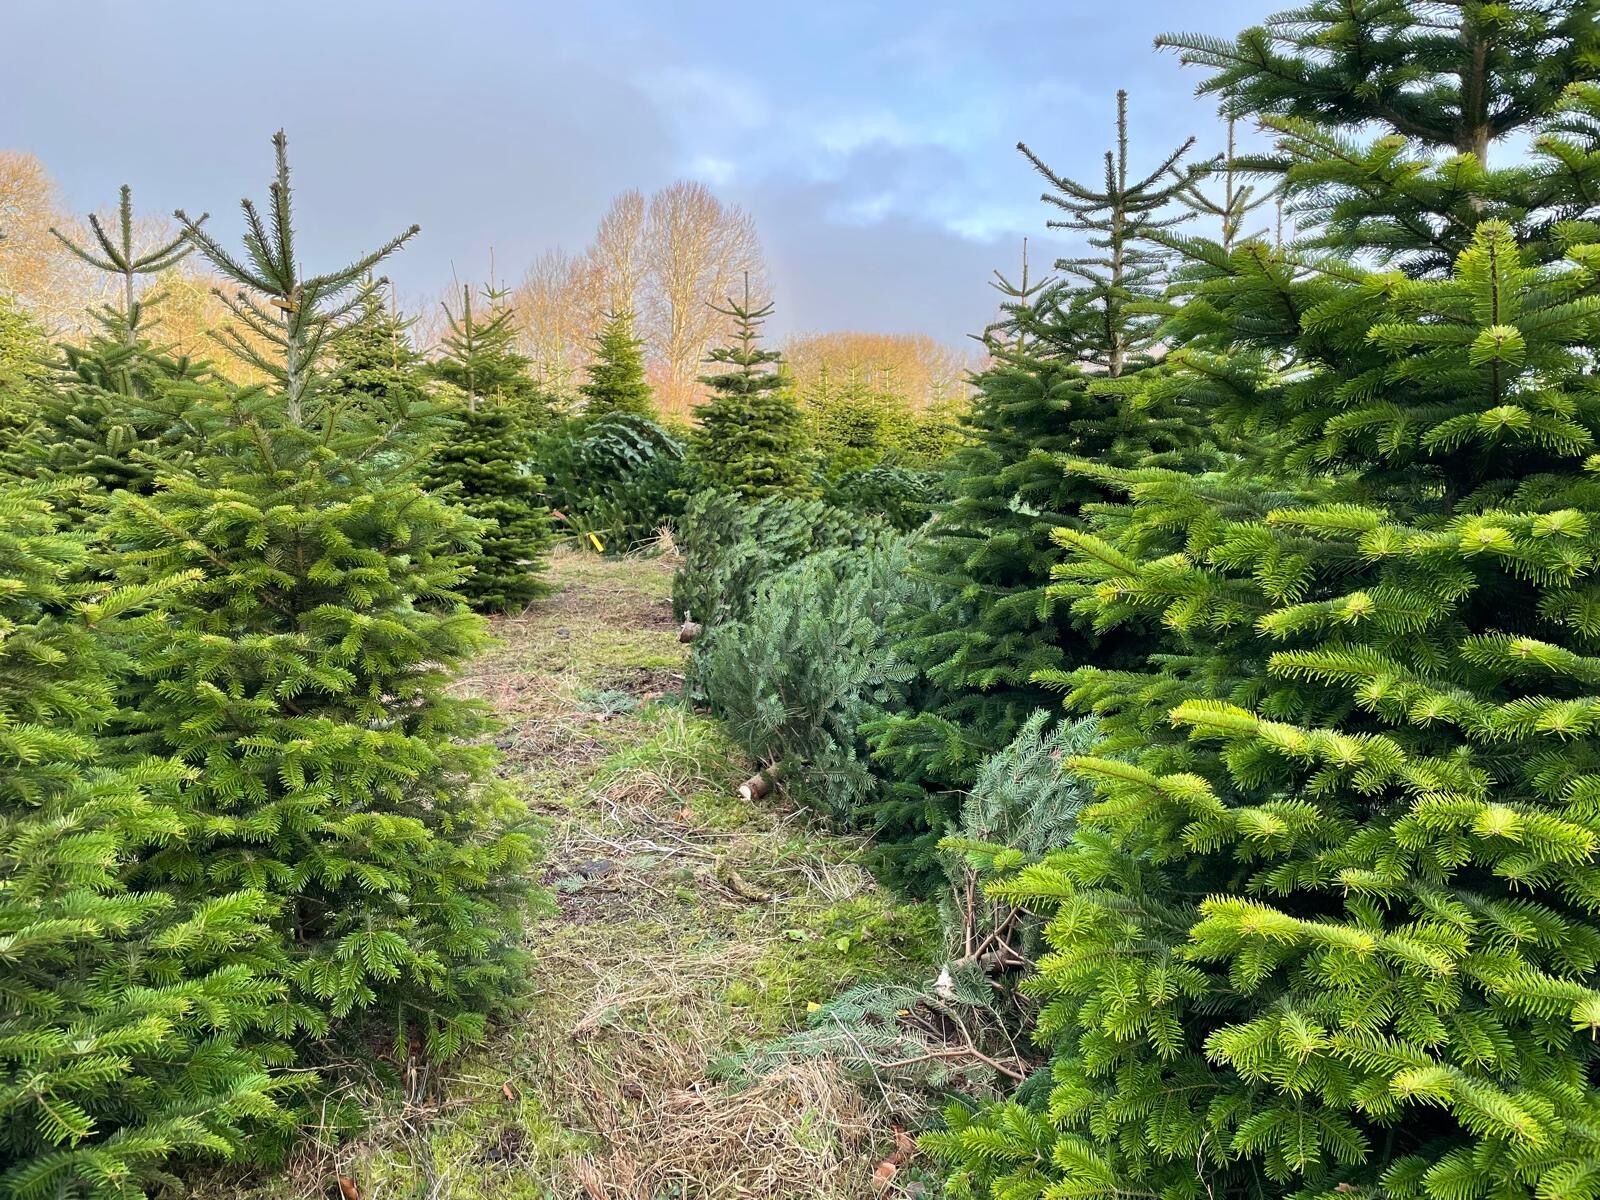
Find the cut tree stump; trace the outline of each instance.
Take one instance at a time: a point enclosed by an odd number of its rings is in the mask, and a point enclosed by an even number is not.
[[[748,802],[763,799],[769,795],[776,783],[781,782],[781,773],[776,766],[762,770],[745,781],[738,789],[739,798]]]

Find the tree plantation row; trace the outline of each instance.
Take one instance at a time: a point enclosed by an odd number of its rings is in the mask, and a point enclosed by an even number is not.
[[[1001,1200],[1600,1197],[1600,373],[1600,0],[1313,0],[1234,37],[1162,37],[1198,77],[1197,129],[1223,114],[1226,151],[1144,146],[1119,93],[1105,160],[1062,172],[1029,149],[1050,218],[1082,252],[998,281],[1004,303],[964,412],[895,405],[862,376],[802,389],[761,333],[773,305],[755,278],[707,298],[725,334],[697,369],[706,396],[685,424],[658,418],[631,308],[609,297],[581,383],[554,393],[529,370],[502,292],[463,290],[437,352],[420,353],[374,275],[415,229],[324,275],[298,261],[286,146],[236,249],[181,212],[175,241],[142,242],[128,204],[76,251],[118,282],[92,333],[40,362],[21,312],[1,311],[0,803],[0,1195],[134,1197],[173,1187],[221,1156],[271,1172],[336,1089],[341,1054],[380,1043],[395,1061],[448,1061],[482,1040],[540,968],[537,801],[494,775],[493,713],[451,686],[488,637],[484,616],[537,603],[548,548],[676,555],[673,608],[692,647],[679,700],[713,714],[749,762],[745,796],[866,837],[879,881],[938,910],[945,934],[937,977],[849,987],[779,1038],[754,1041],[717,1069],[736,1080],[819,1059],[894,1097],[914,1137],[886,1130],[878,1192]],[[140,281],[192,253],[229,281],[219,347],[247,363],[249,383],[164,348]]]

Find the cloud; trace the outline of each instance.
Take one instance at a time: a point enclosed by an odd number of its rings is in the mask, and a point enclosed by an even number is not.
[[[1114,89],[1131,88],[1136,155],[1154,157],[1189,133],[1213,132],[1206,107],[1187,99],[1195,80],[1146,48],[1156,31],[1196,23],[1225,35],[1282,5],[1276,0],[1213,0],[1198,14],[1192,0],[1146,0],[1133,4],[988,0],[979,8],[960,0],[820,0],[743,10],[735,21],[720,0],[604,0],[565,6],[521,0],[275,0],[272,19],[295,36],[260,38],[246,9],[209,0],[164,0],[160,6],[111,5],[99,0],[9,0],[6,33],[17,45],[68,45],[94,72],[62,71],[49,55],[12,56],[0,142],[39,153],[78,209],[102,206],[124,180],[153,209],[209,208],[226,231],[238,196],[262,194],[270,166],[266,138],[281,124],[291,135],[307,254],[314,266],[345,257],[417,219],[425,233],[390,269],[407,294],[436,294],[453,276],[481,277],[492,246],[501,276],[513,276],[548,247],[580,248],[613,194],[632,186],[648,191],[688,174],[753,211],[779,277],[779,317],[793,328],[921,330],[955,340],[992,316],[989,271],[1015,262],[1023,233],[1044,241],[1039,180],[1011,147],[1022,136],[1066,172],[1091,172],[1109,137]],[[137,114],[133,127],[107,114]]]

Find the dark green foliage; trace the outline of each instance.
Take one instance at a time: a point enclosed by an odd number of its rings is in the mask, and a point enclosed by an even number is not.
[[[1537,179],[1547,213],[1583,208],[1600,147],[1600,90],[1583,85],[1529,129],[1545,85],[1591,69],[1590,4],[1322,4],[1273,25],[1330,48],[1331,90],[1361,80],[1347,104],[1281,59],[1213,84],[1271,112],[1280,87],[1305,89],[1304,110],[1327,127],[1287,132],[1290,150],[1354,137],[1375,96],[1391,108],[1376,130],[1395,171],[1369,178],[1371,217],[1311,240],[1380,260],[1398,253],[1413,277],[1291,249],[1188,243],[1196,264],[1171,327],[1199,347],[1179,352],[1173,380],[1228,380],[1221,420],[1277,426],[1288,449],[1234,479],[1072,465],[1128,494],[1090,529],[1065,530],[1057,597],[1100,628],[1138,629],[1157,647],[1148,664],[1120,671],[1086,668],[1061,676],[1072,705],[1099,713],[1104,745],[1071,765],[1099,789],[1070,846],[990,890],[994,899],[1047,911],[1049,949],[1031,989],[1042,1004],[1037,1039],[1054,1054],[1050,1097],[966,1114],[928,1144],[955,1167],[954,1192],[994,1196],[1392,1197],[1422,1200],[1594,1196],[1600,1172],[1595,1032],[1600,1026],[1596,763],[1592,692],[1600,415],[1592,349],[1600,328],[1600,231],[1587,222],[1485,221],[1418,239],[1442,214],[1427,197],[1460,188],[1457,213],[1494,216],[1502,199]],[[1487,142],[1443,137],[1480,95],[1493,106],[1492,135],[1534,133],[1535,155],[1498,170],[1478,170]],[[1352,156],[1329,149],[1326,161],[1289,174],[1288,200],[1337,197]],[[1523,33],[1548,15],[1568,29],[1530,44]]]
[[[193,900],[126,886],[125,873],[137,853],[167,841],[183,828],[179,790],[187,772],[172,760],[151,759],[116,769],[105,765],[95,732],[112,714],[111,669],[102,634],[145,598],[131,589],[93,598],[70,580],[81,573],[84,540],[58,529],[59,485],[0,485],[0,716],[0,1194],[10,1197],[142,1200],[170,1157],[243,1152],[265,1125],[283,1122],[263,1060],[244,1040],[276,1001],[282,986],[268,979],[275,952],[265,924],[272,907],[261,893],[222,886]]]
[[[136,249],[130,189],[121,188],[116,236],[108,232],[96,216],[88,218],[96,246],[87,250],[54,230],[56,237],[74,254],[93,267],[118,278],[117,303],[105,305],[94,315],[98,329],[85,344],[64,346],[65,364],[50,387],[40,390],[26,438],[9,454],[19,474],[33,477],[92,478],[98,487],[91,493],[64,493],[85,499],[90,510],[102,506],[106,497],[121,490],[147,494],[153,487],[158,464],[203,437],[190,401],[205,372],[185,357],[165,354],[149,340],[148,306],[137,290],[139,277],[168,270],[190,252],[181,237]],[[73,513],[80,520],[89,515],[83,507]]]
[[[167,356],[142,339],[129,346],[122,335],[119,319],[105,326],[82,346],[63,346],[64,368],[34,406],[34,420],[12,458],[19,474],[34,477],[91,478],[97,486],[89,493],[69,492],[74,499],[101,508],[107,496],[123,491],[147,494],[153,489],[160,463],[183,452],[203,436],[192,398],[205,373],[186,358]],[[80,519],[87,513],[82,507],[75,513]]]
[[[10,297],[0,293],[0,434],[9,435],[24,428],[31,419],[38,401],[44,390],[44,381],[50,372],[48,362],[50,347],[37,322]]]
[[[487,316],[475,308],[471,286],[463,286],[459,312],[444,306],[448,328],[439,357],[429,364],[430,374],[458,389],[467,399],[468,408],[491,406],[506,408],[519,428],[529,433],[548,427],[557,417],[553,403],[531,374],[529,360],[515,349],[516,313],[505,303],[506,291],[485,286],[482,295]]]
[[[455,591],[476,529],[455,507],[419,488],[413,472],[384,453],[419,436],[372,402],[352,404],[330,392],[313,349],[334,344],[360,278],[409,233],[336,273],[311,275],[295,261],[284,141],[275,138],[278,170],[266,219],[246,202],[248,267],[180,215],[201,254],[244,288],[232,307],[283,351],[266,387],[217,389],[207,400],[224,418],[219,431],[149,497],[120,495],[106,523],[118,578],[134,583],[184,575],[166,620],[138,638],[127,728],[131,748],[176,758],[196,771],[183,793],[178,834],[145,861],[137,878],[197,899],[243,887],[265,890],[280,904],[275,920],[292,994],[270,1014],[276,1032],[325,1031],[333,1019],[382,1004],[388,1029],[424,1032],[430,1052],[446,1056],[483,1032],[486,1011],[503,1002],[521,956],[516,948],[532,847],[519,826],[523,810],[489,783],[488,713],[450,692],[451,670],[485,643],[484,623],[462,607]]]
[[[1447,270],[1481,220],[1498,219],[1513,223],[1526,252],[1547,260],[1561,255],[1558,222],[1587,215],[1590,194],[1581,187],[1550,186],[1549,173],[1515,163],[1489,174],[1491,148],[1554,110],[1567,85],[1600,76],[1600,12],[1591,0],[1516,0],[1438,5],[1398,0],[1316,0],[1301,9],[1277,15],[1231,40],[1197,35],[1164,35],[1157,43],[1210,70],[1200,92],[1220,96],[1225,114],[1254,121],[1281,135],[1276,153],[1244,157],[1241,164],[1286,174],[1293,196],[1289,209],[1312,235],[1306,244],[1391,261],[1412,274]],[[1419,151],[1434,158],[1438,171],[1412,169]]]
[[[676,618],[697,621],[710,630],[722,624],[741,620],[755,599],[760,584],[807,555],[829,548],[861,545],[876,531],[870,522],[817,501],[780,497],[754,502],[732,493],[704,492],[690,498],[676,537],[684,559],[674,577],[673,606]]]
[[[363,293],[349,323],[341,329],[331,349],[333,369],[327,382],[329,394],[372,406],[378,411],[400,415],[406,419],[429,404],[425,383],[431,366],[412,345],[409,331],[414,321],[403,318],[391,308],[381,281],[364,285]]]
[[[649,417],[620,412],[594,420],[583,416],[563,422],[536,441],[532,464],[545,481],[545,490],[560,526],[582,542],[606,552],[624,553],[656,539],[682,512],[681,488],[685,446],[678,436]]]
[[[583,398],[582,416],[593,421],[620,414],[653,419],[654,411],[651,390],[645,378],[642,343],[633,333],[633,313],[623,311],[610,315],[596,338],[595,357],[587,369],[587,380],[578,389]]]
[[[760,582],[753,605],[741,621],[714,624],[696,645],[693,673],[713,710],[721,717],[734,741],[757,763],[779,767],[787,793],[845,827],[859,822],[862,808],[878,795],[879,783],[870,770],[862,726],[868,717],[899,706],[904,697],[900,685],[907,673],[887,645],[886,624],[916,584],[909,574],[910,548],[901,536],[883,535],[860,547],[823,550]]]
[[[1063,225],[1086,235],[1096,253],[1057,264],[1066,279],[1031,283],[1025,270],[1017,286],[999,276],[1007,317],[986,335],[995,364],[977,380],[980,392],[966,421],[967,441],[951,460],[951,498],[931,524],[920,568],[935,586],[931,605],[906,615],[901,651],[926,680],[913,713],[888,719],[876,732],[877,749],[902,784],[879,818],[886,843],[905,842],[900,869],[906,878],[937,879],[930,850],[980,762],[1009,742],[1027,716],[1053,701],[1034,676],[1082,661],[1137,661],[1142,649],[1099,634],[1054,608],[1046,592],[1051,570],[1064,555],[1051,538],[1053,528],[1079,525],[1082,513],[1110,495],[1096,480],[1062,470],[1065,455],[1121,465],[1203,462],[1209,452],[1204,431],[1183,395],[1140,391],[1157,335],[1159,322],[1135,301],[1152,301],[1165,281],[1166,255],[1139,242],[1170,226],[1170,205],[1197,176],[1177,166],[1187,143],[1142,178],[1129,175],[1125,95],[1118,93],[1117,149],[1107,152],[1105,185],[1100,191],[1058,175],[1028,155],[1057,191],[1044,197],[1070,214]]]
[[[897,465],[880,464],[869,468],[822,479],[820,487],[823,500],[832,506],[876,519],[901,532],[907,532],[921,527],[928,520],[940,495],[939,476],[936,472]]]
[[[532,448],[511,412],[500,404],[477,409],[463,408],[454,413],[425,473],[425,481],[481,524],[474,538],[471,573],[458,588],[480,612],[519,612],[548,590],[539,576],[553,538],[542,478],[530,474],[525,461]]]
[[[544,481],[528,470],[535,426],[548,424],[548,413],[530,425],[528,418],[529,405],[537,406],[537,389],[527,372],[527,361],[511,350],[511,310],[497,305],[501,293],[487,292],[491,315],[484,321],[474,314],[470,289],[464,287],[461,313],[449,313],[451,331],[441,357],[431,365],[432,374],[462,390],[465,400],[439,438],[424,477],[429,488],[442,491],[480,524],[471,572],[459,588],[479,611],[518,612],[546,591],[538,576],[552,540],[549,512],[544,499]]]
[[[713,350],[706,361],[728,368],[717,374],[700,377],[711,393],[697,411],[698,424],[690,440],[690,470],[696,488],[733,491],[753,500],[775,495],[801,496],[814,493],[803,454],[805,443],[803,419],[785,375],[775,368],[783,361],[780,353],[758,347],[761,323],[774,311],[771,303],[755,308],[749,298],[747,282],[744,303],[729,299],[727,308],[717,310],[729,318],[735,329],[733,344]]]

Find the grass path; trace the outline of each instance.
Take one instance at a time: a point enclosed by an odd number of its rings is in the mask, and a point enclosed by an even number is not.
[[[402,1086],[351,1088],[370,1124],[354,1142],[308,1145],[282,1178],[238,1195],[322,1197],[344,1175],[363,1200],[567,1200],[674,1200],[693,1197],[868,1197],[872,1170],[892,1141],[892,1114],[827,1064],[792,1064],[741,1088],[719,1080],[712,1064],[740,1046],[797,1027],[808,1007],[855,981],[927,978],[935,937],[932,913],[891,900],[861,865],[859,843],[820,834],[797,815],[742,804],[734,792],[748,768],[711,719],[691,712],[678,697],[684,656],[670,612],[671,563],[562,554],[551,568],[556,593],[521,616],[495,622],[501,644],[472,670],[462,686],[490,700],[503,716],[504,773],[547,826],[543,881],[555,902],[530,933],[535,963],[518,1016],[467,1061]]]

